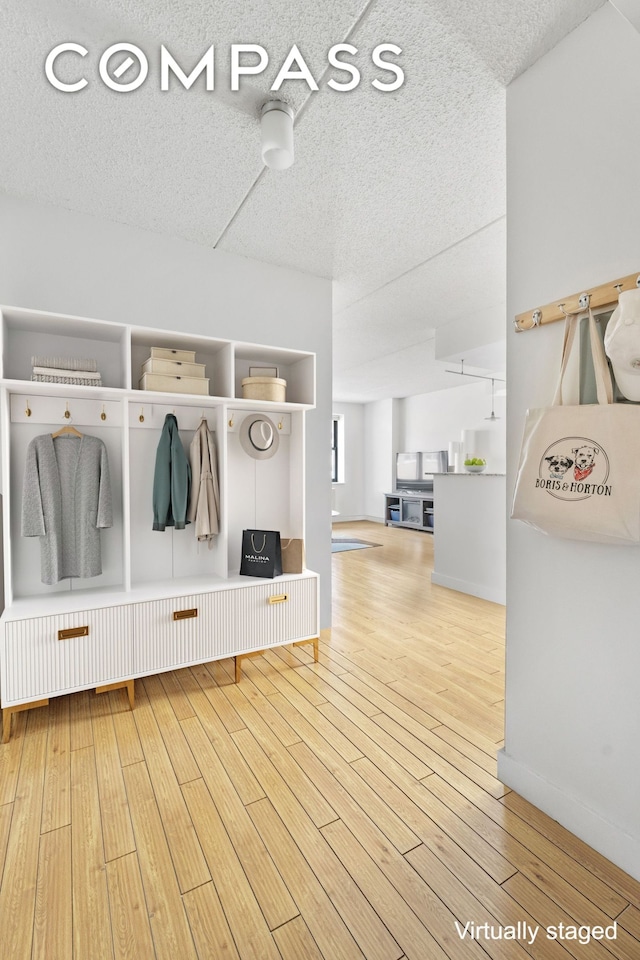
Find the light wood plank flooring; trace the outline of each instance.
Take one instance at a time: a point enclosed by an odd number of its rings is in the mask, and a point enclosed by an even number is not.
[[[496,779],[496,748],[502,744],[503,712],[504,609],[430,584],[433,540],[426,534],[362,523],[336,526],[336,535],[355,535],[383,546],[334,555],[334,629],[322,637],[319,664],[314,664],[307,648],[274,651],[244,663],[242,683],[234,686],[231,660],[136,681],[136,711],[129,713],[125,691],[77,694],[15,717],[12,740],[0,748],[0,960],[191,960],[447,960],[613,960],[640,958],[640,885],[508,789]],[[540,934],[534,942],[460,938],[455,924],[610,925],[617,919],[617,939],[585,945],[576,940],[553,941]]]

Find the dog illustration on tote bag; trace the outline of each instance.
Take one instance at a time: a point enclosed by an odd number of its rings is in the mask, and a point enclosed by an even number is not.
[[[551,479],[561,479],[566,473],[571,466],[573,466],[574,461],[570,458],[558,453],[553,455],[544,457],[544,459],[548,464],[549,475]]]
[[[572,450],[575,462],[574,471],[574,480],[581,481],[590,476],[594,468],[596,456],[600,453],[600,449],[595,446],[583,445]]]
[[[598,442],[586,437],[575,436],[562,438],[552,443],[544,452],[540,460],[535,487],[557,499],[569,501],[583,500],[595,495],[611,496],[612,490],[609,479],[609,462],[606,452]],[[567,455],[568,448],[573,453],[573,458]],[[585,482],[585,478],[590,478],[590,482]],[[573,466],[573,473],[568,473]]]

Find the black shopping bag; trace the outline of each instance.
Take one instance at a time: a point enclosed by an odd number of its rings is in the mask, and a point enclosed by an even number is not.
[[[252,530],[244,530],[242,538],[242,553],[240,571],[241,575],[266,578],[271,578],[282,575],[282,566],[281,543],[279,531]]]

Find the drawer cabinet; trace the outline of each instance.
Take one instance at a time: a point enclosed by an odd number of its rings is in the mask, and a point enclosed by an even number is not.
[[[97,687],[178,667],[234,656],[238,658],[264,648],[318,637],[318,577],[312,574],[304,577],[272,580],[188,595],[47,616],[3,621],[0,672],[2,683],[2,707],[11,710],[16,705],[86,688]]]
[[[136,675],[153,672],[179,665],[210,660],[230,654],[233,649],[234,632],[233,623],[233,591],[224,591],[186,596],[136,604],[133,611],[134,647],[134,671]]]
[[[241,652],[291,642],[295,640],[318,636],[317,578],[289,581],[279,578],[264,585],[247,587],[234,590],[236,614],[236,651]]]
[[[115,606],[94,610],[5,622],[4,627],[3,661],[3,704],[42,697],[109,682],[132,674],[133,664],[131,641],[130,606]]]
[[[218,659],[247,651],[317,635],[317,578],[285,581],[279,578],[264,584],[136,604],[133,611],[134,655],[134,675],[141,675],[181,665]]]

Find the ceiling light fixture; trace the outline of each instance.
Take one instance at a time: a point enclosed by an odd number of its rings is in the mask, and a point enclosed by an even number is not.
[[[267,167],[274,170],[284,170],[291,166],[294,160],[293,110],[289,104],[279,100],[271,100],[264,104],[261,111],[262,160]]]
[[[501,419],[495,415],[495,381],[492,377],[491,382],[491,394],[492,398],[491,405],[491,416],[483,418],[486,420],[495,421]]]
[[[464,360],[460,360],[462,370],[458,371],[446,370],[445,372],[466,377],[470,377],[476,379],[490,380],[491,382],[492,407],[490,416],[484,418],[485,420],[494,421],[502,419],[495,414],[495,382],[504,383],[505,381],[500,378],[468,373],[464,370]]]

